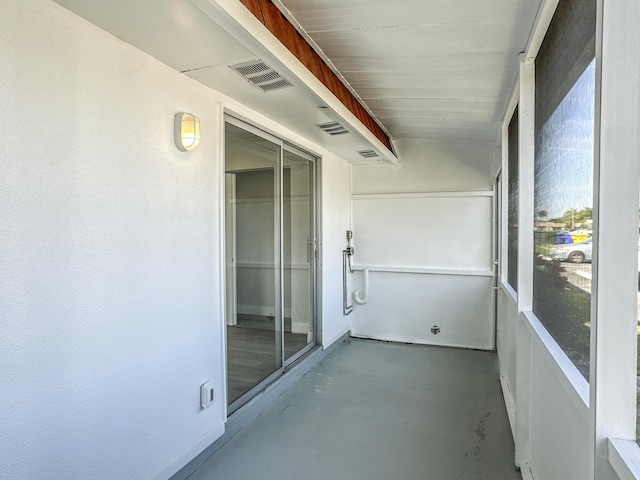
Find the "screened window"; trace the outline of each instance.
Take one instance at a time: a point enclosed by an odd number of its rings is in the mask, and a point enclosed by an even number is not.
[[[517,292],[518,288],[517,278],[518,274],[518,215],[519,193],[518,167],[519,165],[518,142],[519,131],[518,122],[518,108],[517,105],[508,127],[508,202],[507,206],[508,212],[507,245],[507,279],[510,286]]]
[[[589,376],[592,228],[595,79],[595,46],[596,0],[563,0],[558,7],[536,60],[534,196],[534,248],[533,311],[585,378]]]

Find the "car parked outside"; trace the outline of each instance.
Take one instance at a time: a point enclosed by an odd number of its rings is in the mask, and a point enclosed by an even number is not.
[[[551,254],[552,258],[573,263],[581,263],[585,261],[592,261],[592,237],[590,237],[581,243],[576,243],[557,245],[551,248]]]

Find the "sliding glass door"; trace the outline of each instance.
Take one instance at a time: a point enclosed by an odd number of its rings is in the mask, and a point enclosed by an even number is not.
[[[315,343],[314,296],[315,235],[313,221],[314,199],[313,195],[314,173],[313,163],[310,157],[285,145],[283,156],[283,241],[284,273],[284,345],[285,361],[292,359],[309,344]]]
[[[281,146],[261,136],[227,123],[225,137],[226,232],[227,348],[228,400],[232,403],[282,367],[280,315],[279,286],[281,282],[280,268],[279,195]]]
[[[296,359],[315,344],[315,288],[314,161],[312,157],[257,129],[228,116],[225,131],[225,204],[227,372],[228,400],[232,411],[282,372],[284,367]]]

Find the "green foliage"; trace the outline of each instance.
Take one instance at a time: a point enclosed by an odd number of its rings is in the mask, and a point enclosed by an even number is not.
[[[565,275],[565,269],[560,262],[556,260],[548,261],[538,257],[535,266],[533,308],[536,315],[542,322],[553,337],[585,377],[589,377],[590,339],[590,315],[591,299],[590,294],[569,284]]]
[[[586,207],[580,210],[576,209],[570,209],[563,214],[561,221],[565,223],[565,228],[570,229],[590,225],[592,220],[593,216],[592,208]]]

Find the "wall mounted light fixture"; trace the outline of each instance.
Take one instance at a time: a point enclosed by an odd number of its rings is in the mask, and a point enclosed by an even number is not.
[[[189,151],[194,149],[200,144],[200,122],[198,117],[192,114],[181,112],[175,115],[174,128],[174,136],[176,147],[181,151]]]

